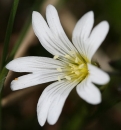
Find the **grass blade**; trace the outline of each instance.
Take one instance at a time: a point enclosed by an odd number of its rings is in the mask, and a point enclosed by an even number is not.
[[[12,34],[13,25],[15,17],[15,16],[17,9],[19,1],[20,0],[14,0],[11,11],[9,18],[8,24],[5,37],[3,50],[2,59],[1,67],[0,71],[4,66],[6,61],[8,50],[10,40],[11,32]]]

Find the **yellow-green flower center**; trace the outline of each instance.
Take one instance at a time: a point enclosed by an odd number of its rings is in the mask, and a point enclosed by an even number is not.
[[[73,52],[73,54],[71,51],[70,55],[65,55],[64,57],[54,56],[54,59],[57,59],[63,61],[61,62],[65,62],[65,65],[63,69],[63,67],[61,68],[62,67],[57,68],[57,71],[60,72],[64,73],[65,76],[64,77],[58,76],[58,80],[60,81],[61,79],[66,78],[68,80],[76,80],[81,81],[88,75],[87,60],[86,60],[83,58],[78,54]]]

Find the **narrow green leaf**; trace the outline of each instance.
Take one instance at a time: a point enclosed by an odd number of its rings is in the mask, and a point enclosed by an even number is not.
[[[0,130],[2,129],[2,111],[1,106],[2,108],[1,104],[2,94],[2,92],[1,92],[4,85],[4,82],[6,78],[6,76],[8,72],[9,71],[5,68],[3,68],[2,72],[0,74]]]
[[[7,56],[8,50],[10,40],[11,32],[12,34],[13,25],[15,17],[16,11],[18,6],[19,0],[14,0],[11,11],[9,18],[8,24],[5,37],[4,44],[3,52],[2,57],[1,70],[5,64]]]
[[[4,83],[6,76],[8,72],[8,70],[4,67],[1,72],[0,75],[0,93],[1,93]]]
[[[12,50],[12,52],[11,52],[9,57],[8,62],[13,59],[14,56],[22,42],[22,41],[26,35],[27,32],[31,24],[32,15],[32,11],[35,10],[39,10],[40,9],[40,5],[42,4],[44,0],[36,0],[32,8],[31,9],[30,13],[26,22],[22,29],[19,37],[16,43],[15,44],[15,45]]]

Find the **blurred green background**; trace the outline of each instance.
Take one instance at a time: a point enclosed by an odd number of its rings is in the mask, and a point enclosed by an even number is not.
[[[105,40],[101,46],[101,49],[109,59],[111,66],[116,70],[108,72],[111,76],[111,80],[109,84],[104,86],[99,86],[101,90],[102,94],[102,103],[95,106],[88,104],[80,98],[77,94],[75,88],[71,93],[68,98],[64,106],[63,110],[59,119],[57,123],[52,126],[46,123],[44,127],[40,126],[37,120],[37,116],[36,109],[38,99],[41,94],[43,90],[48,84],[40,85],[35,87],[35,89],[29,88],[22,90],[12,92],[10,88],[10,81],[21,74],[16,73],[12,74],[11,78],[4,85],[2,96],[1,104],[2,108],[2,130],[121,130],[121,0],[59,0],[20,0],[19,3],[13,27],[9,48],[8,54],[9,56],[13,48],[17,43],[17,41],[20,37],[21,33],[25,35],[21,36],[20,45],[27,34],[29,29],[31,24],[31,15],[33,10],[37,10],[41,12],[45,18],[45,8],[47,4],[51,4],[55,5],[59,13],[60,19],[69,38],[71,39],[72,30],[71,30],[73,23],[76,24],[76,21],[80,19],[82,15],[91,10],[94,11],[95,19],[95,25],[104,20],[106,20],[109,22],[110,28],[108,35]],[[7,25],[13,0],[1,0],[0,3],[0,57],[2,57],[2,53],[4,42]],[[36,56],[43,56],[52,57],[40,44],[36,38],[30,42],[30,46],[24,50],[26,52],[21,52],[21,56],[25,56],[29,55]],[[70,17],[66,17],[67,21],[65,19],[66,14]],[[101,62],[106,62],[102,60]],[[25,28],[23,32],[23,28]]]

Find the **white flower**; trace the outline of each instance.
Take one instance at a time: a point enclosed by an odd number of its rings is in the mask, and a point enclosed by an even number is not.
[[[48,5],[46,11],[47,24],[43,17],[37,12],[33,12],[32,19],[32,23],[34,31],[39,40],[46,50],[53,54],[55,58],[36,57],[32,56],[28,57],[18,58],[14,60],[7,64],[6,68],[13,71],[18,72],[30,72],[30,74],[25,75],[18,78],[12,81],[11,86],[12,90],[16,90],[21,89],[40,84],[52,81],[57,81],[47,87],[43,92],[38,102],[37,109],[38,120],[41,126],[43,126],[47,120],[49,124],[55,124],[57,121],[62,110],[64,103],[70,92],[75,86],[77,91],[78,95],[87,102],[91,104],[97,104],[101,102],[101,94],[99,90],[93,83],[101,85],[106,84],[110,79],[107,73],[103,72],[102,70],[95,66],[91,64],[92,57],[98,48],[105,38],[109,29],[109,25],[105,20],[92,29],[94,21],[93,11],[87,13],[79,20],[74,29],[72,36],[73,45],[69,40],[66,35],[61,25],[56,9],[52,5]]]

